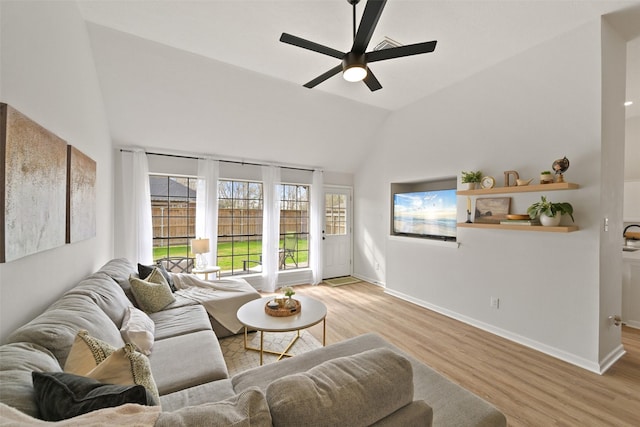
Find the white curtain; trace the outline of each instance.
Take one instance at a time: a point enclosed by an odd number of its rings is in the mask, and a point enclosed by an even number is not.
[[[263,202],[264,206],[263,213],[262,252],[262,290],[269,292],[275,291],[278,277],[279,259],[279,248],[280,232],[279,228],[280,218],[280,205],[278,188],[281,180],[281,171],[279,167],[269,166],[262,166],[263,194]]]
[[[122,251],[122,255],[134,263],[149,264],[153,263],[153,236],[148,164],[146,153],[141,148],[130,152],[121,151],[122,169],[122,179],[120,191],[124,203],[119,207],[123,212],[122,230],[121,237],[122,241],[120,247]]]
[[[197,170],[196,219],[196,238],[208,238],[210,243],[210,251],[205,256],[207,261],[207,265],[212,266],[217,265],[217,242],[218,220],[218,190],[219,168],[219,161],[211,159],[198,159]]]
[[[314,170],[313,174],[311,192],[311,208],[309,244],[310,267],[312,271],[312,284],[316,285],[322,282],[323,274],[323,243],[324,209],[324,203],[323,172],[320,170]]]

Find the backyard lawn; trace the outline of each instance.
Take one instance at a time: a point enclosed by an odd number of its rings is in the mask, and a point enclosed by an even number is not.
[[[260,241],[245,241],[241,242],[230,242],[218,243],[217,250],[217,265],[221,267],[222,272],[230,272],[233,266],[234,272],[243,271],[243,260],[250,260],[255,262],[250,264],[249,267],[256,267],[261,257],[262,245]],[[308,265],[308,240],[299,238],[298,243],[297,261],[299,265]],[[187,245],[169,246],[169,257],[195,258]],[[158,247],[153,249],[153,256],[154,260],[167,257],[167,247]],[[279,247],[283,248],[283,240],[280,241]],[[287,261],[287,265],[292,263],[290,257]]]

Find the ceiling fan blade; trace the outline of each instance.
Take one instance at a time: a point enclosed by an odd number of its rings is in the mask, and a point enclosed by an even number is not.
[[[380,83],[372,72],[368,66],[367,68],[367,75],[363,80],[364,82],[372,92],[381,89],[382,87]]]
[[[328,79],[342,71],[342,64],[340,64],[305,84],[304,83],[304,87],[311,88],[312,88]]]
[[[327,55],[338,59],[342,59],[344,57],[345,53],[319,44],[314,42],[309,41],[287,33],[282,33],[280,40],[281,42],[289,44],[313,51]]]
[[[386,0],[368,0],[357,31],[351,51],[360,54],[365,53],[367,47],[386,3]]]
[[[437,43],[437,41],[431,41],[429,42],[419,43],[403,46],[393,48],[383,49],[366,53],[366,61],[369,63],[389,59],[425,53],[429,53],[434,51]]]

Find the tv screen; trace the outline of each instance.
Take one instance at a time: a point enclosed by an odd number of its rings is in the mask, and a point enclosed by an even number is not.
[[[451,189],[441,190],[395,193],[393,203],[393,230],[394,234],[415,236],[456,241],[456,189]]]

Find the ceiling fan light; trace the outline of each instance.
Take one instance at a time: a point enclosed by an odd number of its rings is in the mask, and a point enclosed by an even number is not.
[[[363,80],[367,75],[367,70],[365,56],[364,54],[356,54],[352,52],[348,52],[344,57],[342,62],[343,72],[343,78],[347,81],[351,82],[355,82]]]
[[[343,72],[343,77],[346,81],[353,82],[357,82],[363,80],[367,75],[367,71],[365,66],[359,65],[354,65],[345,69]]]

